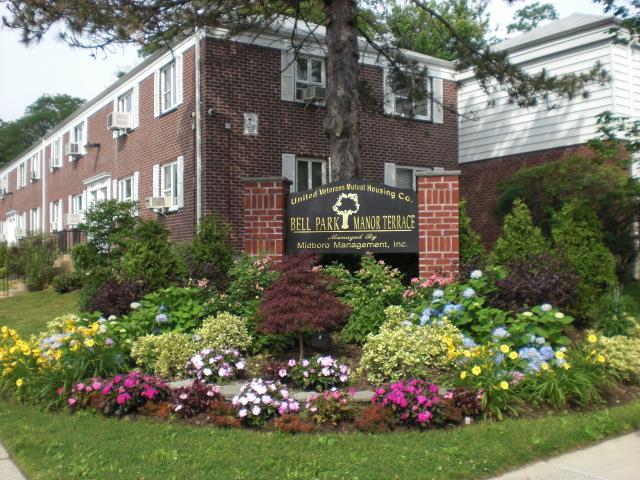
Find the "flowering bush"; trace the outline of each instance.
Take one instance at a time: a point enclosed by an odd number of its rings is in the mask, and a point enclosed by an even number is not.
[[[437,385],[416,379],[412,379],[408,381],[400,381],[392,383],[376,389],[375,393],[372,399],[372,403],[379,404],[392,410],[398,423],[412,425],[426,426],[433,420],[433,409],[442,400],[439,394],[439,389]]]
[[[607,337],[601,336],[599,342],[601,353],[605,358],[607,362],[608,368],[620,375],[625,380],[637,383],[640,382],[640,338],[620,336]]]
[[[186,364],[187,374],[191,377],[195,377],[198,381],[213,383],[226,381],[236,377],[245,369],[245,360],[240,354],[238,350],[232,349],[227,349],[215,351],[207,348],[192,357]]]
[[[126,414],[135,413],[149,402],[156,403],[168,400],[171,396],[171,392],[167,384],[155,377],[141,374],[137,371],[132,371],[125,375],[117,375],[110,379],[94,378],[88,382],[80,382],[73,387],[72,393],[68,400],[69,406],[74,410],[88,407],[92,407],[107,416],[113,416],[120,417]]]
[[[245,423],[252,426],[258,426],[262,425],[275,416],[298,412],[301,409],[299,403],[292,398],[287,389],[275,382],[259,379],[253,379],[252,381],[242,386],[239,392],[232,400],[232,404],[237,410],[237,416]]]
[[[210,410],[214,402],[219,402],[221,398],[218,387],[212,385],[208,385],[198,381],[194,381],[191,385],[178,388],[173,393],[174,412],[182,417],[191,417]]]
[[[402,294],[403,301],[402,302],[405,307],[411,309],[417,308],[426,302],[431,298],[432,294],[435,289],[440,289],[454,282],[454,278],[450,276],[446,276],[434,274],[425,279],[412,278],[409,286]]]
[[[373,383],[380,383],[391,380],[428,377],[434,369],[447,369],[450,365],[450,356],[456,348],[463,341],[459,330],[448,321],[443,319],[424,326],[412,324],[407,318],[406,325],[397,326],[397,319],[388,325],[386,323],[378,334],[369,336],[363,348],[360,371]]]
[[[319,424],[329,422],[336,426],[339,423],[349,421],[353,419],[355,415],[355,408],[352,401],[353,396],[353,392],[345,392],[334,388],[321,394],[312,396],[308,401],[305,408],[310,412],[315,422]]]
[[[340,364],[337,360],[330,356],[315,356],[310,359],[303,359],[301,362],[294,359],[289,360],[286,367],[282,367],[276,372],[281,382],[288,380],[294,385],[306,389],[313,389],[318,391],[322,391],[328,388],[341,385],[348,383],[350,372],[349,367],[345,364]]]

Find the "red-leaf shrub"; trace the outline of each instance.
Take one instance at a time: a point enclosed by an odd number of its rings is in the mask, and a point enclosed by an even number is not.
[[[274,423],[277,430],[286,433],[308,433],[312,431],[314,427],[312,423],[302,420],[300,416],[296,414],[287,414],[277,418]]]
[[[380,404],[374,404],[366,407],[362,410],[355,422],[356,427],[361,431],[372,433],[382,433],[391,431],[394,427],[396,423],[392,410]]]
[[[263,301],[260,307],[260,315],[262,319],[260,330],[265,333],[277,333],[282,334],[297,333],[300,346],[300,361],[303,357],[303,334],[329,331],[340,327],[352,311],[332,294],[328,287],[336,280],[314,269],[318,258],[307,253],[293,256],[285,256],[282,263],[277,267],[283,274],[264,292]]]
[[[217,386],[208,385],[199,381],[195,381],[190,385],[181,387],[173,391],[173,398],[174,410],[180,417],[191,417],[209,411],[214,403],[220,400],[219,390]]]

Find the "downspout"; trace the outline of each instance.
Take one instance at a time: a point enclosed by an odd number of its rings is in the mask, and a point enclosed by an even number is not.
[[[46,232],[45,228],[47,216],[45,206],[47,203],[47,179],[50,172],[46,165],[45,158],[45,140],[43,137],[42,142],[42,147],[40,159],[41,163],[41,170],[42,192],[42,207],[40,215],[41,227],[41,233],[44,235]],[[51,148],[53,148],[53,142]],[[52,154],[52,150],[49,152]]]
[[[202,216],[202,147],[201,124],[201,59],[200,42],[202,38],[201,30],[196,29],[195,35],[196,39],[195,44],[195,117],[196,143],[196,225],[199,226]]]

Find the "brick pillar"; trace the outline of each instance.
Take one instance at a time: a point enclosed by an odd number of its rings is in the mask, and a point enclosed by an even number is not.
[[[285,200],[289,190],[290,181],[280,177],[273,178],[244,178],[244,194],[243,201],[244,207],[243,220],[244,224],[243,239],[243,251],[250,255],[270,256],[276,261],[281,260],[284,253],[286,229],[285,218]]]
[[[460,171],[425,171],[417,173],[419,242],[419,277],[424,278],[437,273],[457,275],[459,268],[459,181]]]

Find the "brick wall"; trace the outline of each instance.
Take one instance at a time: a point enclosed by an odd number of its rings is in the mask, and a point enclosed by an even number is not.
[[[473,228],[479,232],[486,245],[491,247],[500,234],[500,226],[495,213],[498,195],[498,183],[508,178],[521,168],[533,166],[568,157],[578,154],[591,156],[593,152],[585,145],[575,145],[566,147],[543,150],[521,154],[508,156],[461,164],[460,166],[462,173],[460,181],[462,198],[467,201],[467,210],[471,218]]]

